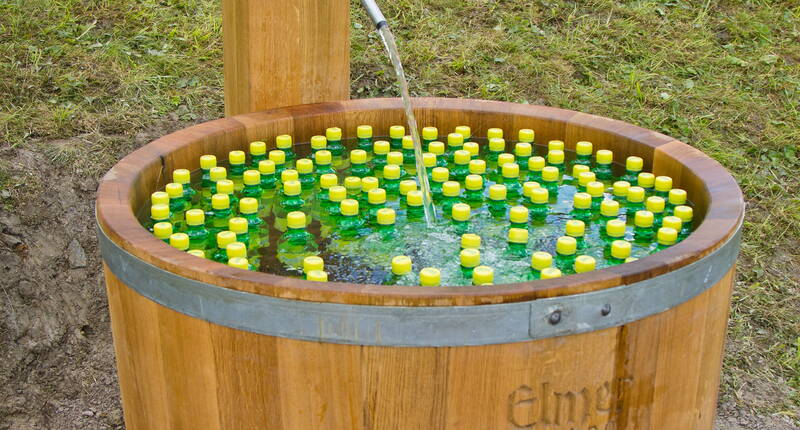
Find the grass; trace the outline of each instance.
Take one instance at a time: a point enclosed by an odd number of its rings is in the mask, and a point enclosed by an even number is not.
[[[732,308],[722,393],[724,400],[740,402],[760,413],[781,413],[800,419],[800,254],[800,216],[798,143],[800,139],[800,7],[793,1],[675,0],[608,1],[516,0],[399,0],[380,2],[397,36],[413,94],[424,96],[472,97],[557,106],[612,117],[669,134],[705,151],[731,170],[741,185],[748,202],[745,236]],[[75,160],[91,158],[95,164],[89,173],[99,173],[130,148],[133,136],[154,124],[222,116],[221,23],[218,0],[50,0],[11,0],[0,3],[0,144],[42,151],[66,169],[74,169]],[[352,97],[394,96],[398,93],[380,43],[356,1],[352,0]],[[69,139],[54,149],[36,142]],[[14,187],[14,178],[5,178],[3,187]]]

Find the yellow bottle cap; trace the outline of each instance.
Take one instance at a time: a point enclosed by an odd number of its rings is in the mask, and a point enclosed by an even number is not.
[[[557,167],[551,166],[547,166],[541,169],[542,175],[542,179],[547,182],[555,182],[559,180],[560,173]]]
[[[402,142],[402,149],[406,149],[407,150],[411,149],[413,150],[415,148],[412,136],[408,135],[407,135],[403,137]]]
[[[346,189],[351,190],[360,190],[361,188],[361,178],[353,176],[349,176],[344,179],[344,185]]]
[[[394,209],[388,208],[382,208],[378,210],[376,215],[378,224],[381,225],[394,225],[396,221],[396,214]]]
[[[437,141],[433,141],[435,142],[430,142],[428,146],[428,151],[438,156],[440,156],[444,154],[445,147],[443,142]]]
[[[439,269],[428,267],[422,269],[419,274],[420,282],[422,286],[439,286],[441,281],[441,274]]]
[[[336,185],[338,186],[333,186],[329,188],[329,197],[330,201],[335,202],[340,202],[346,198],[347,193],[345,187]]]
[[[645,191],[642,187],[634,186],[628,189],[627,198],[628,202],[635,203],[643,203],[645,196]]]
[[[399,276],[404,275],[408,273],[412,270],[412,263],[411,259],[407,256],[403,255],[399,255],[392,258],[391,262],[392,270],[391,268],[393,274]]]
[[[668,216],[663,218],[662,222],[662,226],[672,228],[678,231],[682,230],[682,225],[683,223],[680,218],[679,218],[675,216]]]
[[[458,133],[450,133],[447,137],[447,143],[448,147],[459,147],[463,145],[465,138],[466,137]]]
[[[223,167],[212,167],[209,172],[209,177],[211,181],[215,182],[217,181],[226,179],[227,175],[227,170]]]
[[[342,215],[349,216],[353,216],[358,215],[359,211],[359,205],[357,200],[351,199],[343,199],[340,204],[340,211]]]
[[[221,210],[230,208],[230,198],[228,194],[214,194],[211,200],[212,208],[216,210]]]
[[[301,191],[301,183],[297,180],[291,180],[283,183],[283,193],[288,196],[293,196],[300,195]]]
[[[319,282],[328,282],[328,276],[327,272],[320,270],[313,270],[306,273],[306,279],[310,281]]]
[[[645,206],[647,210],[655,214],[662,213],[665,208],[665,201],[663,198],[655,196],[647,197]]]
[[[489,141],[489,147],[490,151],[497,152],[501,152],[505,151],[505,140],[502,138],[490,138]]]
[[[527,181],[523,183],[522,192],[523,192],[523,196],[530,199],[531,195],[531,191],[534,189],[540,188],[540,183],[531,181]]]
[[[549,199],[549,191],[544,188],[536,188],[531,191],[530,199],[532,203],[539,204],[543,204],[548,203]]]
[[[498,160],[497,162],[498,166],[502,167],[504,165],[508,163],[513,163],[515,162],[515,158],[513,154],[507,153],[503,153],[498,156]]]
[[[480,146],[475,142],[465,142],[463,146],[464,150],[468,151],[471,157],[477,157],[479,154],[480,150]]]
[[[389,180],[396,180],[400,178],[401,173],[400,166],[395,164],[387,164],[383,169],[383,173],[384,179]]]
[[[518,139],[520,142],[524,142],[531,143],[535,140],[535,134],[534,130],[530,129],[520,129],[518,133]]]
[[[531,266],[532,268],[540,271],[547,268],[552,266],[552,256],[548,252],[538,251],[534,252],[531,258]]]
[[[258,212],[258,202],[255,198],[251,198],[242,198],[239,202],[239,211],[243,214],[252,214]]]
[[[330,173],[324,174],[320,176],[320,189],[329,189],[334,186],[338,185],[338,178],[335,174]]]
[[[613,185],[613,195],[616,197],[627,197],[630,188],[630,184],[626,181],[616,181]]]
[[[653,188],[655,180],[655,176],[651,173],[643,172],[638,174],[637,181],[637,185],[644,188]]]
[[[676,188],[670,190],[668,196],[669,203],[674,206],[685,205],[687,198],[687,193],[685,190]]]
[[[609,220],[606,224],[606,234],[610,237],[624,237],[626,230],[626,222],[618,219],[613,220]]]
[[[332,153],[327,150],[321,150],[315,153],[315,160],[318,165],[330,165],[332,161]],[[312,166],[313,168],[313,161]],[[298,168],[299,171],[299,167]]]
[[[461,126],[457,126],[454,131],[456,134],[460,134],[463,138],[463,142],[464,141],[468,140],[471,136],[471,128],[468,126],[463,125]]]
[[[468,221],[471,216],[471,209],[469,205],[462,203],[457,203],[452,206],[451,210],[451,214],[452,218],[456,221]]]
[[[327,138],[324,136],[320,135],[316,135],[311,137],[310,142],[311,148],[314,150],[321,150],[327,148]]]
[[[461,248],[472,248],[476,249],[480,248],[481,242],[481,238],[478,234],[466,233],[461,236]]]
[[[236,234],[232,231],[224,231],[217,233],[216,238],[217,247],[221,249],[227,249],[227,245],[232,244],[230,243],[236,242]]]
[[[519,177],[519,165],[515,163],[511,162],[512,163],[506,163],[502,165],[502,177],[509,179],[515,179]]]
[[[527,207],[521,205],[515,206],[510,209],[509,216],[510,222],[520,224],[526,224],[529,220],[529,211]]]
[[[508,234],[507,239],[509,243],[522,244],[526,244],[528,241],[529,233],[527,229],[515,228],[510,228]]]
[[[180,249],[178,250],[184,251],[188,249],[190,242],[188,235],[184,233],[173,233],[169,238],[170,245],[175,248]]]
[[[424,127],[422,130],[422,137],[423,139],[432,141],[437,139],[438,137],[438,129],[435,127]]]
[[[232,257],[234,258],[229,258],[228,263],[229,266],[232,267],[239,268],[237,269],[249,270],[249,263],[247,259],[243,257]]]
[[[432,168],[436,166],[437,160],[436,156],[437,157],[434,153],[430,152],[425,152],[427,153],[423,153],[423,163],[426,168]]]
[[[684,224],[690,224],[693,218],[693,209],[688,206],[683,205],[675,207],[674,211],[674,215],[681,219]]]
[[[323,259],[318,256],[308,256],[303,259],[303,272],[307,274],[309,272],[313,270],[324,270],[324,263]]]
[[[587,173],[591,173],[589,166],[581,164],[575,164],[572,170],[572,174],[573,178],[578,178],[580,186],[591,181],[586,179],[585,182],[580,182],[581,178],[581,175]]]
[[[271,150],[269,153],[269,160],[270,160],[276,165],[281,165],[285,164],[286,157],[286,153],[284,151],[280,150]]]
[[[259,173],[263,175],[267,175],[274,174],[275,172],[275,162],[271,160],[263,160],[259,162],[258,167]]]
[[[168,194],[169,198],[183,198],[183,186],[179,183],[174,182],[166,184],[165,189],[166,193]]]
[[[369,176],[361,179],[361,191],[368,192],[379,187],[379,180],[375,177]]]
[[[557,268],[549,267],[542,270],[541,271],[541,279],[552,279],[561,277],[562,275],[561,271]]]
[[[205,214],[203,210],[199,209],[190,209],[185,212],[185,218],[188,225],[191,226],[203,225],[205,222]]]
[[[616,240],[612,242],[611,249],[611,256],[615,258],[624,260],[630,257],[632,247],[631,243],[623,240]]]
[[[196,249],[192,249],[194,250],[188,250],[187,253],[194,256],[201,258],[205,258],[205,252],[202,250]]]
[[[406,198],[408,206],[413,207],[417,207],[422,206],[423,203],[422,192],[418,190],[412,190],[414,191],[409,191]]]
[[[373,205],[378,204],[384,204],[386,201],[386,191],[382,188],[375,188],[368,191],[368,202]]]
[[[359,125],[357,128],[357,137],[360,138],[365,139],[374,137],[373,136],[373,130],[371,126],[369,125]]]
[[[592,172],[587,171],[583,172],[580,172],[577,177],[579,182],[579,185],[584,187],[591,182],[596,181],[596,175]],[[588,168],[588,166],[582,165],[575,165],[576,169],[579,166]],[[573,175],[575,170],[573,169]]]
[[[362,164],[366,163],[367,159],[367,155],[366,151],[359,149],[355,149],[350,152],[350,160],[352,164]]]
[[[171,223],[167,222],[158,222],[153,226],[154,234],[157,238],[162,239],[168,239],[173,232],[173,227]]]
[[[637,156],[629,156],[626,160],[626,170],[637,172],[643,170],[643,159]]]
[[[228,227],[229,225],[229,230],[237,234],[245,234],[248,230],[248,223],[246,219],[241,217],[235,217],[230,219],[229,218]]]
[[[595,270],[596,266],[596,262],[594,258],[586,255],[582,255],[575,258],[574,269],[576,273],[583,273]]]
[[[524,142],[518,142],[515,146],[514,150],[514,154],[518,157],[529,157],[532,153],[532,147],[530,143]]]
[[[200,165],[201,169],[205,170],[209,170],[217,165],[217,160],[215,156],[213,155],[202,155],[200,158]]]
[[[281,173],[281,182],[285,183],[286,182],[296,180],[300,179],[299,178],[299,174],[297,170],[291,169],[287,169],[282,172]]]
[[[399,193],[404,196],[408,194],[408,192],[412,191],[417,189],[417,184],[415,180],[408,179],[400,182],[399,187]]]
[[[556,250],[558,254],[565,255],[572,255],[576,253],[577,247],[577,242],[575,238],[568,236],[562,236],[557,239],[556,246]]]
[[[474,159],[469,162],[469,172],[472,174],[481,175],[486,172],[486,164],[484,160]]]
[[[258,156],[266,154],[266,143],[262,141],[254,141],[249,144],[249,150],[251,155]]]
[[[597,151],[595,155],[596,157],[596,162],[599,164],[611,164],[613,161],[613,152],[609,150],[602,149]]]
[[[480,251],[476,249],[471,248],[461,249],[459,256],[460,256],[460,262],[461,266],[469,268],[474,268],[480,265]]]
[[[644,210],[640,210],[635,213],[634,223],[636,227],[645,228],[649,228],[653,226],[654,220],[654,216],[652,212]]]
[[[469,151],[465,150],[458,150],[454,152],[454,160],[455,164],[460,165],[466,165],[470,162],[471,158],[471,155]]]
[[[402,165],[404,161],[402,153],[397,151],[392,151],[387,154],[387,164],[392,165]]]
[[[487,266],[478,266],[473,269],[473,273],[472,278],[473,285],[491,285],[494,281],[494,271],[491,267]]]
[[[575,150],[577,155],[581,155],[585,156],[587,155],[591,155],[593,151],[593,146],[591,142],[587,141],[580,141],[576,143]]]
[[[563,141],[559,140],[552,140],[548,142],[548,152],[554,150],[559,150],[563,152],[565,146]]]
[[[191,174],[189,170],[185,169],[177,169],[173,171],[173,182],[179,183],[183,185],[190,184],[191,180]]]
[[[630,263],[638,260],[639,259],[634,257],[630,257],[624,260],[625,263]]]
[[[382,140],[378,140],[373,143],[373,151],[375,154],[382,155],[388,154],[391,148],[390,142]]]
[[[305,228],[307,224],[306,221],[306,216],[304,212],[300,211],[293,211],[288,213],[287,218],[287,226],[294,229]]]
[[[439,183],[446,182],[449,178],[449,169],[442,167],[436,167],[432,169],[432,180],[435,182],[441,182]]]
[[[591,197],[596,198],[604,196],[605,187],[603,183],[598,181],[593,181],[586,184],[586,191]]]
[[[390,127],[389,134],[391,138],[396,139],[401,139],[405,134],[405,127],[400,125],[395,125]]]
[[[502,129],[500,128],[489,128],[487,131],[487,137],[488,139],[497,138],[502,138],[504,137],[504,133]]]
[[[225,194],[229,195],[234,193],[234,183],[230,180],[225,179],[217,181],[216,186],[218,194]]]
[[[261,175],[258,170],[245,170],[243,177],[243,183],[246,185],[260,185],[261,181]]]
[[[591,196],[587,193],[576,193],[573,198],[573,207],[576,209],[589,209],[591,206]]]
[[[341,140],[342,136],[342,130],[338,127],[330,127],[326,129],[326,139],[330,141],[336,141]]]
[[[657,233],[657,240],[659,244],[664,245],[673,245],[676,243],[678,235],[678,231],[672,228],[668,227],[660,227]]]
[[[239,150],[235,150],[229,152],[228,162],[232,165],[238,165],[246,163],[246,155],[244,151]]]
[[[664,192],[668,192],[672,189],[673,181],[671,177],[667,176],[657,176],[655,179],[655,187],[656,191]]]
[[[506,200],[507,196],[507,190],[505,185],[499,184],[494,184],[489,187],[489,197],[491,200],[498,201]]]
[[[466,177],[465,182],[465,188],[472,191],[479,190],[483,190],[483,177],[479,175],[475,174],[471,174]]]
[[[614,200],[608,199],[604,199],[601,203],[600,209],[601,215],[608,217],[614,217],[618,216],[620,206],[618,202]]]
[[[455,197],[459,196],[460,192],[460,184],[455,181],[448,181],[443,184],[442,189],[443,195],[449,197]]]
[[[566,222],[565,229],[566,235],[568,236],[577,238],[585,236],[585,222],[578,220],[569,220]]]
[[[554,149],[555,150],[550,150],[548,153],[547,159],[549,164],[563,164],[564,160],[564,153],[562,150]]]
[[[290,135],[284,134],[285,135],[280,135],[276,136],[276,147],[280,149],[287,149],[291,148],[293,143],[292,138]]]

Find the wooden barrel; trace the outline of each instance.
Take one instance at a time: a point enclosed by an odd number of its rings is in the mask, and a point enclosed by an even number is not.
[[[711,429],[714,421],[724,339],[744,207],[742,194],[729,172],[693,147],[661,134],[610,119],[554,108],[477,100],[419,99],[414,102],[420,123],[448,130],[465,123],[480,134],[490,127],[535,129],[538,141],[563,139],[569,147],[579,140],[593,141],[595,149],[611,149],[618,161],[634,154],[645,159],[645,171],[673,177],[675,186],[687,190],[694,203],[696,230],[676,246],[628,264],[547,281],[478,287],[434,288],[318,283],[231,268],[179,252],[152,236],[138,223],[133,210],[145,204],[151,192],[167,183],[174,168],[196,169],[199,155],[214,154],[220,158],[254,140],[272,141],[277,134],[289,133],[302,142],[330,126],[339,126],[352,137],[358,124],[371,124],[377,131],[405,121],[397,99],[370,99],[297,106],[243,115],[197,125],[154,141],[121,160],[104,178],[98,190],[97,214],[126,426],[130,429],[592,429]]]

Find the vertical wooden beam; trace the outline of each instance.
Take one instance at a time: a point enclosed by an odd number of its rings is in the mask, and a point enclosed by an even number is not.
[[[223,0],[224,68],[225,111],[228,116],[288,105],[348,99],[350,75],[349,64],[349,0]]]

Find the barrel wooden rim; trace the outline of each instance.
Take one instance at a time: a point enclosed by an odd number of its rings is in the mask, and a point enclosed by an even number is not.
[[[274,128],[275,134],[294,133],[296,141],[304,141],[329,126],[339,125],[349,137],[359,123],[373,123],[379,118],[396,123],[402,122],[402,105],[399,99],[366,99],[295,106],[236,116],[199,124],[163,137],[126,156],[105,175],[98,189],[96,212],[99,225],[112,241],[133,255],[156,266],[188,278],[236,290],[281,298],[320,302],[398,306],[461,306],[514,302],[583,293],[641,281],[690,264],[722,245],[735,233],[744,213],[743,196],[733,177],[717,162],[692,147],[660,133],[611,119],[557,108],[481,100],[423,98],[414,100],[414,107],[423,126],[444,115],[447,121],[470,124],[476,132],[496,125],[513,132],[537,121],[537,136],[561,137],[570,148],[579,140],[593,140],[596,149],[614,149],[617,161],[632,154],[645,157],[645,169],[672,176],[677,187],[694,184],[689,197],[704,199],[694,218],[703,221],[688,238],[675,246],[632,263],[557,279],[483,287],[450,287],[434,288],[370,285],[332,282],[318,283],[264,273],[239,270],[208,260],[200,259],[174,249],[156,238],[140,225],[134,214],[133,204],[143,201],[153,189],[141,191],[137,185],[145,173],[157,173],[158,184],[163,185],[169,172],[176,168],[196,168],[197,161],[173,160],[173,154],[192,145],[203,145],[203,153],[214,153],[219,142],[236,140],[241,148],[250,140],[273,138],[253,134],[260,128]],[[294,125],[307,128],[301,132],[294,132]]]

